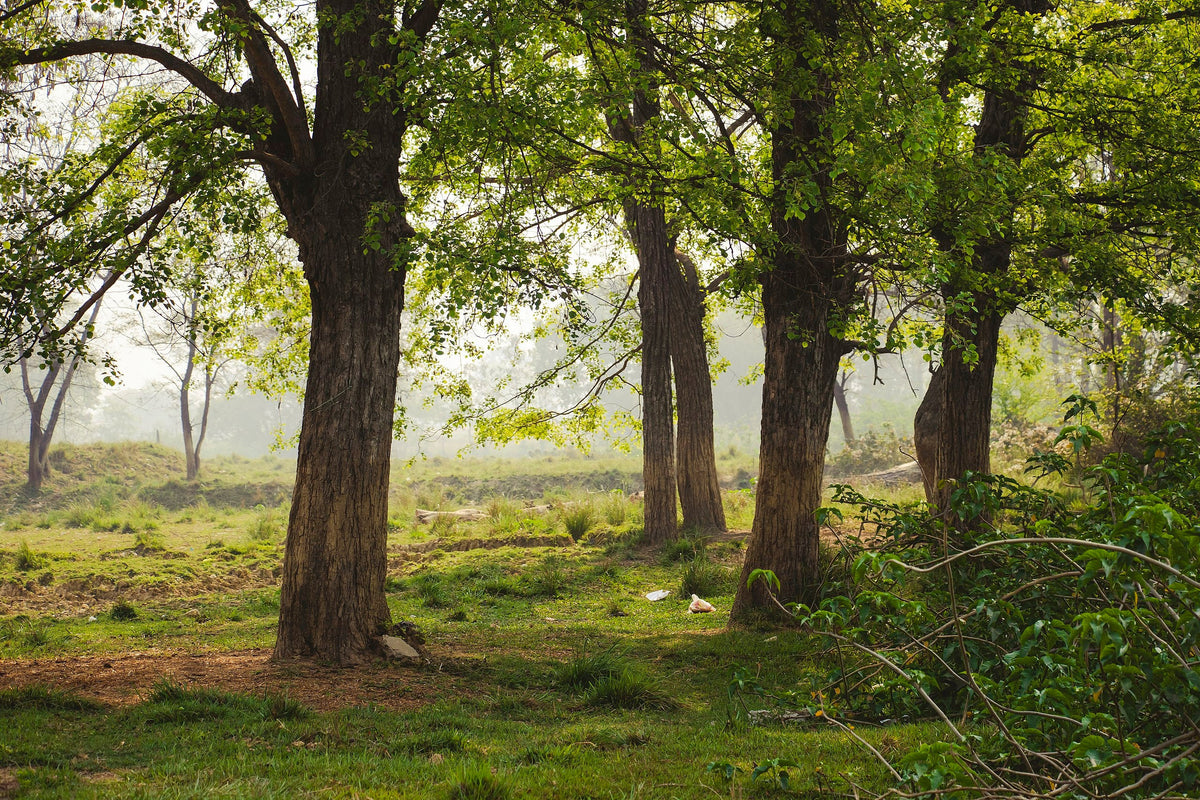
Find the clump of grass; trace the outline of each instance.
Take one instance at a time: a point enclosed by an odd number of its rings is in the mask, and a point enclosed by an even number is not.
[[[435,753],[442,754],[457,753],[465,751],[467,744],[466,738],[461,731],[453,728],[446,728],[406,738],[401,745],[410,755],[425,755]]]
[[[468,621],[468,613],[460,607],[447,616],[447,621],[452,622],[464,622]]]
[[[504,777],[485,766],[470,765],[459,770],[452,781],[448,794],[449,800],[508,800],[512,795],[512,788]]]
[[[587,706],[622,709],[669,709],[677,706],[676,702],[660,690],[652,678],[632,665],[627,664],[615,673],[602,677],[586,689],[583,695],[583,700]]]
[[[712,563],[703,558],[696,558],[685,568],[681,577],[680,593],[682,597],[686,598],[693,594],[703,597],[720,595],[728,593],[734,586],[736,582],[736,577],[731,569]]]
[[[523,576],[522,580],[525,596],[530,597],[557,597],[569,584],[569,579],[561,558],[550,556],[541,561],[530,574]]]
[[[410,583],[425,607],[430,608],[444,608],[450,604],[450,595],[440,576],[432,572],[423,572],[414,577]]]
[[[46,563],[45,558],[40,554],[32,550],[26,540],[22,540],[17,549],[15,559],[15,566],[17,570],[24,572],[43,568]]]
[[[585,690],[603,678],[610,677],[625,668],[627,662],[611,648],[597,653],[580,655],[569,661],[562,664],[555,670],[554,683],[563,690],[574,691]]]
[[[146,551],[162,551],[166,549],[166,545],[164,536],[156,530],[150,529],[143,529],[137,531],[134,535],[134,547],[139,550]]]
[[[258,504],[255,508],[255,516],[248,529],[248,534],[252,540],[260,542],[270,542],[277,541],[282,535],[282,523],[277,508],[268,508],[262,504]]]
[[[624,524],[629,514],[629,503],[621,492],[612,492],[606,497],[601,509],[604,519],[610,526],[618,527]]]
[[[34,684],[27,686],[0,690],[0,710],[87,711],[97,711],[103,706],[92,700],[39,684]]]
[[[312,716],[312,711],[307,706],[285,694],[266,694],[263,699],[264,709],[268,718],[278,721],[283,720],[288,721],[301,720]]]
[[[115,621],[131,621],[137,619],[139,615],[135,607],[125,601],[119,601],[109,610],[110,617]]]
[[[564,508],[561,515],[562,520],[567,532],[575,542],[581,540],[596,523],[596,511],[589,501],[588,503],[578,503]]]
[[[665,566],[684,560],[694,560],[705,556],[707,543],[706,538],[693,532],[687,532],[677,540],[665,542],[660,552],[660,559]]]

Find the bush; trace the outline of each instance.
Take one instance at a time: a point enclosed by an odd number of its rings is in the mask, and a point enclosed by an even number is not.
[[[1084,508],[1071,507],[1060,495],[995,475],[969,477],[953,491],[950,516],[933,519],[907,508],[859,499],[864,514],[874,515],[894,542],[908,543],[859,557],[849,594],[825,600],[817,610],[799,609],[800,622],[847,656],[850,641],[871,656],[839,667],[813,686],[808,709],[827,717],[890,718],[938,715],[948,730],[947,740],[921,747],[898,766],[902,793],[959,791],[960,796],[1048,796],[1055,785],[1071,788],[1055,794],[1064,798],[1187,795],[1200,785],[1200,693],[1196,657],[1200,649],[1200,580],[1195,579],[1200,537],[1200,431],[1173,424],[1146,438],[1147,448],[1140,460],[1115,453],[1079,476],[1087,489]],[[1078,419],[1088,403],[1077,398],[1070,419],[1059,436],[1059,444],[1086,446],[1097,434]],[[1029,465],[1036,472],[1064,472],[1072,465],[1066,458],[1048,452]],[[1053,781],[1016,765],[1055,764]],[[923,528],[931,534],[925,541],[910,534]]]
[[[262,503],[255,507],[255,516],[248,530],[249,535],[252,540],[262,542],[276,542],[282,537],[283,525],[278,509],[265,507]]]

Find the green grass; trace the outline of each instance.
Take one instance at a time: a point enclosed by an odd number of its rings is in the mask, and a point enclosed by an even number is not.
[[[427,666],[378,668],[369,679],[391,698],[420,697],[400,711],[369,705],[317,712],[282,694],[241,694],[164,679],[131,705],[103,706],[48,685],[0,691],[0,769],[19,781],[21,798],[361,797],[386,798],[695,798],[773,795],[765,780],[749,782],[752,765],[783,757],[803,764],[790,778],[798,796],[848,792],[843,774],[866,786],[883,787],[887,774],[844,734],[818,725],[748,725],[726,692],[736,666],[743,666],[765,686],[801,688],[826,670],[828,657],[795,631],[727,628],[742,541],[693,537],[666,551],[640,545],[641,507],[602,482],[618,480],[631,461],[556,457],[535,462],[432,461],[396,471],[389,517],[388,601],[393,618],[417,623],[434,658]],[[290,479],[287,461],[212,459],[199,486],[183,482],[163,449],[67,449],[40,505],[13,507],[0,530],[0,657],[15,676],[27,660],[159,651],[217,653],[272,646],[279,607],[278,581],[286,510],[271,494]],[[933,725],[906,725],[859,732],[894,759],[943,733]],[[488,519],[434,528],[414,524],[413,508],[429,506],[486,508]],[[591,520],[569,524],[570,511],[533,514],[526,505],[579,500],[585,490],[609,493],[584,502]],[[726,494],[731,526],[754,504],[749,492]],[[713,615],[686,614],[692,591],[716,605]],[[713,761],[740,766],[731,786],[705,766]],[[115,462],[112,474],[85,480],[81,473],[106,458]],[[672,596],[652,604],[643,595],[665,587]],[[355,674],[329,677],[331,691]]]

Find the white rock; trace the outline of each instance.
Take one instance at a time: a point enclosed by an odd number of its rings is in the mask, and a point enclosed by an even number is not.
[[[388,650],[391,656],[396,658],[419,659],[421,655],[401,637],[385,635],[382,639],[384,647]]]

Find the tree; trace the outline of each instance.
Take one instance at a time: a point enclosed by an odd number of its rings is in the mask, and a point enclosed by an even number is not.
[[[82,362],[81,356],[74,354],[69,356],[49,359],[34,367],[31,358],[22,356],[19,360],[22,387],[29,414],[29,435],[26,489],[31,495],[39,493],[46,478],[50,473],[49,450],[76,373]],[[80,338],[80,345],[85,347],[95,325],[101,304],[97,303],[93,306]],[[40,381],[34,376],[33,369],[39,369],[42,375]]]
[[[162,167],[157,203],[127,217],[103,242],[139,236],[115,271],[130,270],[168,212],[185,196],[198,195],[251,162],[260,168],[299,251],[312,299],[312,328],[304,415],[285,558],[276,658],[315,658],[343,664],[359,663],[383,653],[379,634],[389,619],[385,598],[387,488],[404,281],[413,229],[407,221],[399,167],[408,127],[424,112],[436,63],[423,57],[443,10],[436,0],[394,7],[390,3],[317,0],[313,17],[295,24],[296,44],[303,46],[307,29],[315,38],[315,88],[310,116],[300,68],[292,48],[247,0],[222,0],[189,16],[148,4],[144,11],[127,9],[124,24],[110,36],[72,39],[33,24],[31,11],[15,12],[5,22],[2,65],[41,64],[94,54],[137,59],[165,69],[182,82],[175,106],[143,105],[144,137],[161,147]],[[19,300],[48,291],[48,273],[26,264],[21,285],[4,287]],[[87,257],[76,251],[69,263],[79,266]],[[228,88],[234,74],[244,79],[239,88]],[[86,187],[71,198],[91,196]]]

